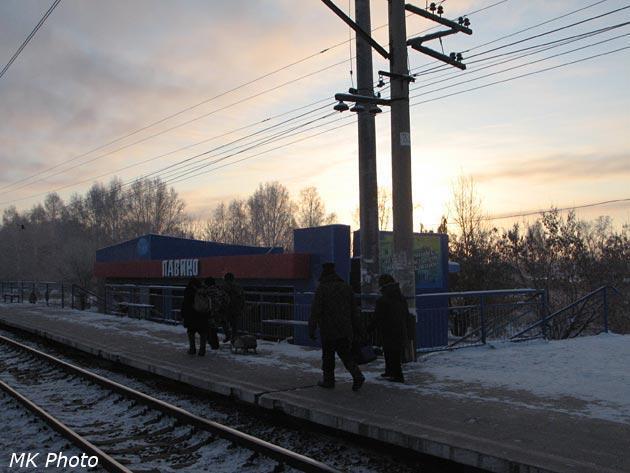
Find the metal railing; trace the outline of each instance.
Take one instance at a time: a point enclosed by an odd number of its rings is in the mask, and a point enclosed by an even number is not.
[[[61,282],[47,281],[0,281],[0,295],[2,302],[29,302],[35,304],[44,304],[48,306],[66,307],[69,304],[71,296],[71,284]]]
[[[524,328],[510,337],[511,340],[516,341],[538,338],[561,339],[573,338],[583,335],[594,335],[604,332],[608,332],[609,304],[610,295],[621,295],[617,289],[611,286],[603,286],[587,294],[570,304],[544,317],[539,321]]]
[[[421,339],[417,344],[420,351],[431,351],[481,345],[491,341],[508,340],[513,334],[539,320],[545,316],[545,304],[546,296],[544,291],[533,289],[512,289],[508,290],[453,292],[445,293],[423,294],[417,296],[418,332]]]
[[[566,338],[608,331],[609,295],[620,293],[613,287],[603,286],[561,309],[549,314],[546,292],[542,290],[524,289],[438,293],[417,295],[417,345],[420,351],[433,351],[485,344],[489,341],[519,340],[543,337],[553,339]],[[53,306],[68,307],[148,319],[175,324],[181,323],[181,308],[185,286],[176,285],[106,284],[102,297],[77,285],[54,282],[28,281],[0,281],[0,294],[7,296],[5,302],[29,302]],[[246,288],[244,314],[238,321],[238,330],[264,338],[279,340],[299,336],[304,337],[314,292],[296,292],[290,287]],[[381,345],[378,332],[367,333],[367,328],[372,320],[374,303],[379,294],[357,295],[357,303],[360,308],[359,327],[363,337],[375,345]]]

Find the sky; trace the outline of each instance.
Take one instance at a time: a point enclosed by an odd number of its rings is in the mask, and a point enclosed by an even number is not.
[[[354,47],[348,27],[319,0],[257,0],[107,1],[62,0],[0,81],[0,210],[12,204],[23,210],[42,200],[47,192],[56,191],[65,199],[115,175],[127,182],[152,172],[170,182],[185,201],[190,214],[203,219],[218,202],[250,195],[261,182],[278,180],[295,196],[306,186],[316,186],[330,211],[336,212],[341,223],[352,224],[358,203],[357,118],[349,112],[333,115],[334,93],[346,91],[354,82]],[[552,207],[567,207],[630,197],[630,49],[474,90],[468,89],[630,46],[630,24],[545,51],[530,49],[519,54],[497,55],[630,21],[630,7],[567,29],[492,51],[498,47],[630,5],[624,1],[570,0],[539,1],[445,0],[445,17],[454,18],[471,12],[472,35],[457,34],[443,39],[444,52],[463,52],[467,73],[441,66],[415,50],[409,49],[410,72],[421,73],[411,87],[411,126],[414,226],[434,227],[448,210],[455,180],[460,176],[472,176],[488,217],[508,215]],[[0,4],[0,66],[4,66],[53,1],[3,0]],[[379,186],[391,189],[389,113],[376,115]],[[610,214],[617,224],[630,223],[630,201],[579,210],[578,216],[588,219]],[[386,0],[371,0],[373,37],[388,49]],[[188,158],[189,166],[207,165],[176,180],[175,169],[159,170]],[[410,37],[435,25],[409,14],[406,27]],[[503,37],[581,8],[585,10],[507,38]],[[354,16],[354,1],[336,0],[340,8]],[[385,70],[387,65],[375,52],[374,71]],[[510,225],[515,219],[492,220],[496,226]],[[429,45],[440,51],[439,41]]]

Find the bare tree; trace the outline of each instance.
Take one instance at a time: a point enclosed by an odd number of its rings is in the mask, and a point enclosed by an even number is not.
[[[392,194],[388,189],[383,187],[378,187],[378,205],[379,227],[380,230],[385,230],[389,229],[392,215]]]
[[[459,241],[460,249],[466,254],[471,254],[476,244],[479,240],[484,230],[482,224],[483,220],[482,205],[481,199],[476,190],[474,181],[472,177],[460,176],[453,187],[453,193],[452,200],[450,204],[450,212],[453,216],[454,221],[459,230]]]
[[[288,190],[278,182],[270,182],[260,185],[248,201],[250,224],[253,234],[253,242],[265,246],[281,246],[289,249],[292,245],[292,229],[295,225],[293,214],[294,206],[291,201]]]
[[[129,226],[136,235],[148,233],[167,234],[172,234],[177,232],[184,218],[185,203],[180,200],[175,190],[169,187],[158,177],[152,180],[146,179],[135,181],[127,193]]]
[[[314,227],[334,223],[337,218],[334,213],[326,214],[326,210],[325,205],[318,192],[316,187],[311,186],[305,188],[300,191],[300,197],[297,206],[297,210],[296,221],[298,228],[303,228]]]
[[[390,229],[390,223],[392,220],[392,194],[386,187],[378,187],[378,214],[379,230],[384,231]],[[360,227],[360,208],[356,207],[353,213],[353,221],[356,227]]]
[[[225,243],[227,239],[227,212],[225,203],[221,202],[214,209],[211,216],[207,221],[202,235],[205,240]]]
[[[249,209],[248,204],[245,200],[237,199],[233,199],[228,206],[227,219],[227,242],[235,244],[252,244],[253,240],[251,228],[249,224]]]

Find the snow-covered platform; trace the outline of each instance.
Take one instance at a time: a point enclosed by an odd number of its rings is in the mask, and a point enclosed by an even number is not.
[[[323,390],[315,385],[320,375],[320,351],[281,343],[260,342],[258,355],[232,354],[227,346],[202,358],[186,355],[187,341],[183,328],[134,319],[21,304],[0,304],[0,324],[18,327],[96,355],[266,408],[278,410],[299,418],[496,472],[630,472],[630,336],[606,335],[555,342],[538,341],[516,344],[498,344],[424,356],[419,361],[405,366],[407,385],[397,385],[378,379],[384,364],[379,360],[363,368],[368,380],[359,393],[351,392],[349,377],[338,361],[336,390]]]

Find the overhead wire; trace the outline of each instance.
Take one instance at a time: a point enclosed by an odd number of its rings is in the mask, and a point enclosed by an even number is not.
[[[0,191],[9,188],[63,166],[132,136],[196,108],[249,85],[278,73],[322,54],[343,45],[352,40],[352,38],[345,40],[323,49],[318,52],[305,57],[248,81],[198,103],[190,106],[128,133],[97,147],[93,148],[88,151],[38,172],[1,187]],[[108,156],[114,153],[156,137],[209,115],[205,114],[197,118],[183,123],[179,126],[172,127],[155,134],[145,139],[139,140],[106,154],[100,156],[98,159]],[[471,15],[488,9],[507,2],[509,0],[501,0],[490,5],[468,13],[465,15]],[[345,60],[304,76],[296,80],[322,72],[343,63]],[[383,28],[388,25],[386,23],[372,29],[372,32]],[[282,84],[272,90],[285,86],[293,81],[289,81]],[[39,179],[30,183],[29,185],[42,181],[44,179]],[[59,173],[45,177],[44,180],[57,175]],[[23,186],[13,190],[21,189]],[[91,160],[86,163],[94,162]],[[68,169],[62,172],[67,172]]]
[[[317,133],[277,147],[262,152],[220,165],[215,168],[205,170],[176,180],[168,181],[169,184],[173,184],[215,171],[219,169],[245,161],[290,145],[299,142],[334,131],[354,123],[352,121],[342,125],[338,125]],[[624,50],[630,49],[630,47],[623,47],[615,50],[590,56],[588,57],[536,71],[505,79],[469,89],[468,91],[472,91],[515,80],[536,74],[538,74],[563,67],[599,57],[615,53]],[[442,99],[465,92],[461,91],[455,94],[449,94],[428,100],[409,104],[411,108],[428,102]]]
[[[630,32],[587,45],[558,53],[546,57],[507,68],[499,71],[495,71],[472,79],[469,79],[453,84],[442,86],[440,88],[417,94],[410,96],[412,98],[428,95],[448,89],[480,80],[517,69],[535,64],[562,56],[568,54],[597,46],[620,38],[629,36]],[[445,82],[442,80],[410,89],[411,90],[416,90],[440,83]],[[484,68],[472,71],[470,73],[478,72]],[[453,78],[453,79],[457,78],[465,74],[461,74]],[[630,21],[623,24],[625,25],[630,25]]]
[[[62,0],[55,0],[36,25],[26,38],[21,44],[0,72],[0,79],[2,78],[14,62],[44,23],[61,1]]]
[[[505,35],[503,35],[490,41],[476,45],[466,50],[460,51],[463,54],[483,47],[492,44],[494,44],[508,38],[516,36],[523,33],[540,27],[545,25],[571,16],[609,1],[610,0],[598,0],[598,1],[577,9],[572,10],[556,17],[546,20]],[[427,64],[414,68],[414,70],[418,70],[441,62],[438,60],[434,60]],[[451,67],[441,63],[438,67]],[[413,35],[421,34],[427,31],[422,31]]]
[[[447,98],[453,96],[489,87],[495,85],[538,74],[603,56],[630,49],[630,45],[610,51],[583,58],[520,75],[493,82],[479,86],[433,98],[409,104],[413,107],[423,104]],[[208,169],[190,175],[180,176],[170,181],[171,184],[184,181],[237,163],[271,152],[275,150],[284,148],[292,144],[306,140],[344,127],[352,124],[352,121],[342,125],[338,125],[323,131],[293,141],[234,161],[229,162],[208,170]],[[14,200],[9,202],[14,202],[18,200],[23,200],[28,198]],[[5,204],[8,202],[3,202],[0,204]],[[235,154],[240,154],[242,151]]]
[[[515,78],[512,78],[508,80],[514,80]],[[504,81],[499,81],[495,83],[499,83]],[[449,94],[446,96],[450,96],[453,94]],[[420,103],[426,103],[426,101],[424,101]],[[474,90],[478,89],[476,88],[472,89]],[[620,49],[624,49],[626,48],[622,48]],[[614,51],[615,52],[619,50]],[[317,137],[319,135],[318,133]],[[575,61],[578,62],[580,61]],[[527,74],[530,75],[532,74]],[[484,85],[487,86],[489,85]],[[413,104],[416,105],[418,104]],[[241,161],[240,159],[239,162]],[[220,166],[223,167],[225,166]],[[594,55],[593,57],[595,57]],[[540,72],[539,70],[538,72]],[[522,76],[518,76],[520,77]],[[267,150],[266,152],[268,152]]]

